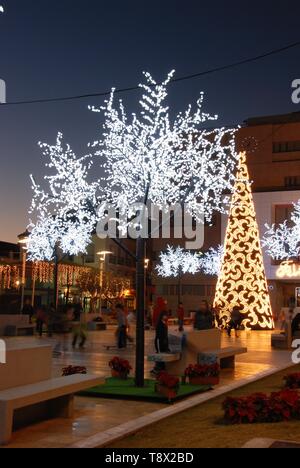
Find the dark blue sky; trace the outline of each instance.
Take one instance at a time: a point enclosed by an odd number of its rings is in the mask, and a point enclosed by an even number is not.
[[[97,92],[109,89],[113,86],[124,87],[135,85],[141,80],[141,71],[148,70],[160,81],[170,69],[176,68],[178,76],[208,69],[269,51],[300,39],[300,2],[287,0],[283,2],[263,1],[244,2],[240,1],[164,0],[108,0],[1,0],[7,12],[0,16],[0,77],[6,81],[9,101]],[[43,162],[37,144],[38,140],[54,142],[57,131],[62,131],[67,139],[78,153],[85,153],[87,143],[99,136],[99,117],[87,110],[87,104],[101,104],[99,99],[72,102],[6,107],[0,107],[0,239],[14,241],[17,234],[26,228],[27,210],[30,200],[29,174],[34,173],[38,179],[43,173]],[[300,77],[300,47],[262,61],[199,79],[171,85],[170,103],[176,111],[196,100],[199,92],[205,90],[207,110],[213,114],[217,113],[224,124],[238,123],[251,116],[296,111],[300,109],[291,103],[291,81]],[[138,95],[135,91],[123,97],[130,110],[134,110]]]

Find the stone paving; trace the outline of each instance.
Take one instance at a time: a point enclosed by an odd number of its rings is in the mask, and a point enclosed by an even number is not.
[[[98,399],[77,397],[75,405],[75,416],[73,420],[58,419],[39,423],[15,432],[11,443],[8,447],[14,448],[29,447],[37,448],[76,447],[96,447],[105,445],[116,439],[158,420],[177,413],[234,389],[292,365],[290,351],[272,351],[270,344],[271,338],[269,332],[243,332],[239,339],[223,337],[223,346],[234,345],[248,347],[248,354],[237,357],[236,370],[222,372],[221,384],[215,390],[204,395],[199,395],[171,406],[155,403],[149,403],[134,401],[121,401],[110,399]],[[72,351],[70,344],[70,339],[55,337],[51,340],[47,338],[19,338],[20,342],[31,340],[37,343],[46,343],[51,342],[53,346],[58,345],[65,350],[61,355],[53,359],[53,376],[60,376],[62,367],[69,365],[83,365],[87,367],[89,372],[104,377],[108,374],[108,360],[119,353],[113,349],[108,351],[105,346],[114,343],[115,329],[111,328],[105,332],[94,332],[90,333],[85,351]],[[134,346],[120,353],[125,358],[134,364]],[[146,348],[150,353],[153,348],[153,332],[146,332]],[[147,362],[146,367],[147,376],[151,366]]]

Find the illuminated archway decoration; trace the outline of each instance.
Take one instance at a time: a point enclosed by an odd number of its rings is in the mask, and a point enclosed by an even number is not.
[[[241,153],[234,193],[232,199],[227,230],[225,240],[225,247],[220,276],[218,280],[214,306],[219,309],[224,324],[229,321],[233,307],[238,305],[245,318],[243,323],[247,329],[274,329],[274,323],[264,265],[258,227],[246,159],[246,153]]]

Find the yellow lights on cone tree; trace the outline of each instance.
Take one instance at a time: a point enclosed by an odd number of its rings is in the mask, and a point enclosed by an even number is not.
[[[220,312],[220,317],[225,325],[230,319],[232,310],[235,306],[239,307],[244,317],[243,325],[248,329],[274,329],[273,317],[264,266],[259,232],[246,159],[246,153],[241,153],[234,194],[232,198],[231,207],[225,241],[224,253],[220,275],[218,281],[214,305]]]

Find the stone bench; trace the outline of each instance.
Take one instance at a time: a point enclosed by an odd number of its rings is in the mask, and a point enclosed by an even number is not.
[[[14,427],[22,427],[32,423],[37,420],[46,419],[55,417],[72,418],[74,409],[74,394],[81,391],[103,384],[103,379],[90,375],[73,375],[75,376],[62,377],[24,386],[4,390],[0,392],[0,444],[4,445],[9,443],[11,439]]]
[[[167,372],[173,375],[182,376],[189,365],[198,363],[200,355],[215,355],[222,369],[229,368],[234,368],[236,355],[247,353],[247,348],[239,347],[221,347],[221,331],[217,329],[199,331],[195,330],[184,334],[184,338],[182,340],[181,336],[169,335],[169,342],[172,337],[172,344],[169,343],[172,353],[162,354],[155,354],[148,356],[148,361],[165,363]],[[179,341],[179,346],[175,344]]]
[[[87,325],[88,331],[106,331],[107,329],[107,324],[104,322],[89,322]]]
[[[26,325],[22,325],[7,325],[4,331],[4,337],[8,337],[27,336],[33,336],[34,334],[35,326],[30,324]]]
[[[14,315],[0,314],[0,336],[3,336],[7,327],[17,327],[21,329],[22,328],[30,326],[30,319],[28,315]]]
[[[159,363],[167,363],[180,361],[181,357],[182,356],[178,353],[156,353],[158,354],[154,354],[148,355],[148,362]]]
[[[246,354],[248,350],[246,349],[248,348],[240,347],[226,347],[224,348],[212,350],[204,351],[201,352],[201,355],[212,355],[216,356],[221,369],[231,369],[235,368],[235,358],[237,355]]]

